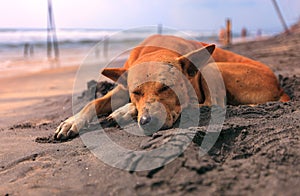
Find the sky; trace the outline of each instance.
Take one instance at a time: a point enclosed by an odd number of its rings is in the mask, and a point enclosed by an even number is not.
[[[143,26],[162,24],[166,26],[178,29],[189,29],[212,30],[219,29],[224,26],[226,18],[231,18],[233,25],[233,30],[236,31],[244,27],[248,29],[262,29],[271,30],[281,28],[281,24],[276,13],[271,0],[52,0],[53,7],[56,26],[58,28],[85,28],[108,29],[125,29]],[[47,0],[0,0],[0,28],[47,28]],[[285,19],[289,25],[295,23],[300,17],[300,0],[277,0],[283,13]]]

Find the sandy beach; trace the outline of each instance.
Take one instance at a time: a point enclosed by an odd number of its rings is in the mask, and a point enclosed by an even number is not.
[[[198,153],[198,144],[196,139],[176,160],[165,166],[154,170],[139,172],[130,172],[114,168],[103,163],[92,154],[78,137],[70,141],[54,143],[50,140],[43,143],[36,138],[49,138],[61,121],[65,119],[72,114],[72,100],[73,84],[78,66],[63,67],[45,70],[34,73],[26,73],[10,77],[0,78],[0,134],[0,195],[200,195],[298,195],[300,191],[300,86],[300,33],[297,27],[291,35],[279,35],[270,39],[236,44],[227,49],[266,63],[280,78],[281,83],[286,92],[291,96],[292,100],[286,103],[268,103],[255,106],[227,106],[227,114],[220,137],[214,146],[207,155],[200,157]],[[152,149],[157,145],[162,144],[169,135],[163,132],[159,137],[138,138],[127,133],[120,134],[118,127],[110,127],[110,136],[126,146],[136,149],[142,149],[141,144],[148,143],[147,148]]]

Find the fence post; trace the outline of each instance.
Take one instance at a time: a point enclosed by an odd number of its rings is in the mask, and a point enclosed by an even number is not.
[[[272,0],[274,6],[280,20],[282,24],[285,31],[285,33],[289,34],[290,33],[287,25],[280,10],[279,6],[276,1],[277,0]]]
[[[228,17],[228,19],[226,19],[226,38],[225,42],[226,46],[227,46],[231,45],[232,41],[232,26],[231,21]]]
[[[157,29],[157,34],[160,34],[161,35],[163,31],[163,25],[162,24],[158,24]]]
[[[47,37],[47,53],[48,59],[49,61],[52,57],[52,49],[54,49],[54,53],[55,61],[57,64],[59,60],[59,50],[57,38],[56,33],[56,31],[54,19],[52,7],[52,0],[48,0],[48,20]]]

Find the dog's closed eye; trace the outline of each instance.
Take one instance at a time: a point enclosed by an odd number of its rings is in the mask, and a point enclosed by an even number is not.
[[[142,96],[143,94],[141,90],[136,90],[132,91],[132,93],[133,94],[137,96]]]
[[[165,91],[169,89],[170,87],[171,86],[164,85],[157,91],[160,93]]]

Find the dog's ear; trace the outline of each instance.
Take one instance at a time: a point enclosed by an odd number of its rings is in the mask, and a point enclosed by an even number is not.
[[[124,86],[125,87],[127,87],[127,74],[126,69],[122,68],[105,68],[102,72],[103,75],[109,78],[115,82]]]
[[[189,76],[193,76],[198,72],[198,68],[201,66],[205,65],[207,63],[215,49],[216,45],[212,44],[199,49],[193,51],[187,54],[177,58],[177,59],[181,65],[183,72],[188,74]]]

